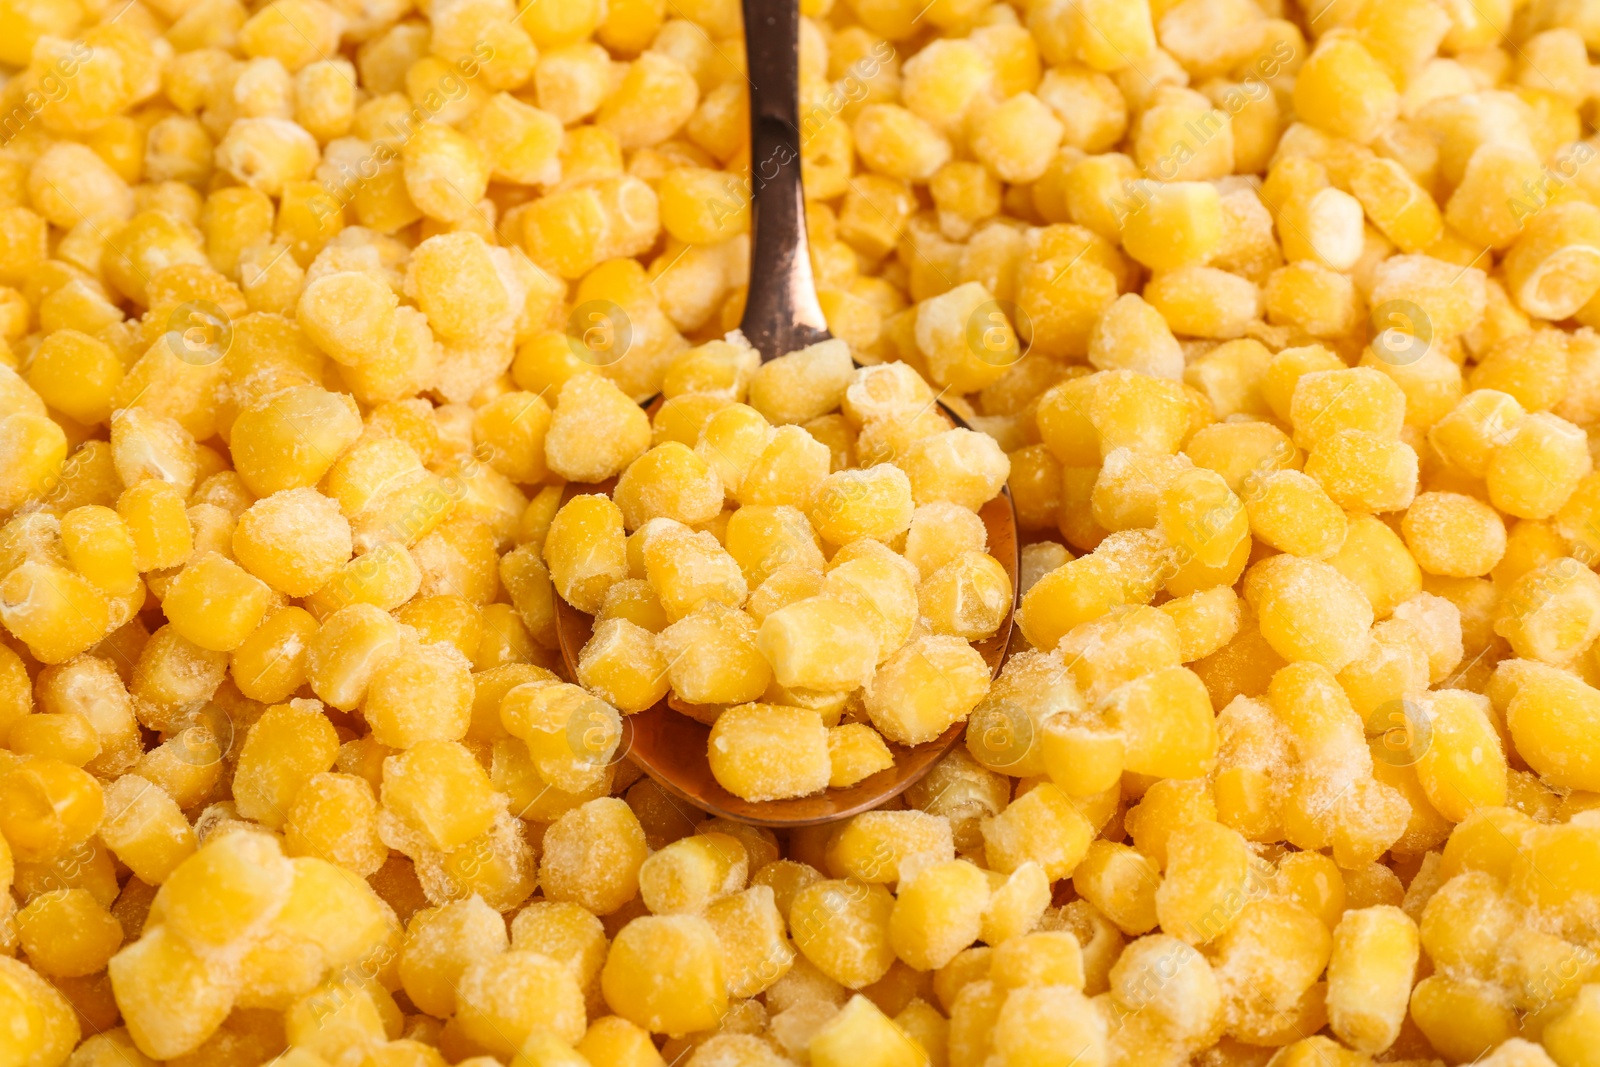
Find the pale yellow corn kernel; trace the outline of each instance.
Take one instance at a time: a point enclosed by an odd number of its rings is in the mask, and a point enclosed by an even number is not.
[[[123,941],[122,925],[84,888],[72,888],[47,892],[35,896],[16,916],[19,939],[31,965],[43,975],[61,978],[82,977],[100,972]]]
[[[1409,308],[1416,307],[1430,327],[1435,339],[1458,336],[1478,325],[1484,316],[1487,299],[1483,274],[1474,267],[1463,268],[1422,254],[1393,256],[1377,265],[1372,276],[1368,303],[1375,309],[1404,309],[1403,321],[1417,317]],[[1379,330],[1393,325],[1375,313],[1374,324]],[[1419,327],[1416,323],[1409,323],[1405,332],[1416,333]]]
[[[1093,904],[1125,934],[1137,935],[1149,932],[1157,926],[1156,892],[1161,883],[1160,875],[1153,861],[1129,846],[1097,839],[1091,846],[1073,876],[1073,886],[1083,898]]]
[[[215,552],[209,552],[189,564],[173,578],[162,601],[163,610],[176,630],[199,646],[214,651],[227,652],[239,647],[260,622],[271,605],[272,595],[270,588],[230,560]]]
[[[1221,201],[1215,188],[1203,182],[1150,183],[1140,189],[1142,196],[1133,202],[1122,223],[1121,239],[1128,254],[1152,270],[1165,271],[1204,265],[1221,243],[1223,224]]]
[[[427,740],[418,743],[404,753],[384,759],[380,802],[437,849],[452,849],[486,832],[494,816],[494,795],[484,769],[466,749],[453,742]]]
[[[310,178],[317,164],[319,153],[316,140],[307,130],[286,118],[276,117],[248,117],[235,121],[218,144],[215,153],[217,165],[242,184],[271,197],[278,198],[294,184]]]
[[[64,568],[28,560],[14,569],[0,583],[0,621],[8,632],[27,645],[34,657],[44,663],[58,663],[86,650],[112,629],[109,603],[106,596],[85,578]]]
[[[1379,157],[1360,162],[1350,177],[1350,192],[1360,201],[1365,213],[1379,229],[1406,254],[1420,253],[1438,241],[1443,231],[1443,223],[1439,209],[1432,197],[1397,160]]]
[[[983,640],[996,632],[1011,609],[1013,594],[1010,578],[997,560],[983,552],[967,552],[957,557],[925,578],[917,589],[918,608],[935,633],[955,635],[970,641]]]
[[[1069,876],[1086,853],[1093,836],[1093,828],[1068,797],[1056,785],[1045,783],[1031,789],[1000,814],[984,821],[982,831],[990,864],[1002,873],[1009,873],[1027,862],[1037,862],[1052,880]]]
[[[1091,365],[1104,370],[1131,370],[1158,377],[1177,379],[1184,377],[1183,358],[1181,348],[1162,317],[1140,297],[1134,294],[1126,294],[1117,299],[1097,321],[1089,339],[1088,358]]]
[[[1412,993],[1410,1015],[1435,1049],[1452,1058],[1478,1058],[1500,1043],[1512,1037],[1516,1031],[1515,1014],[1487,988],[1455,980],[1438,973],[1419,982]]]
[[[713,726],[708,744],[711,767],[718,784],[746,800],[769,800],[808,795],[827,786],[831,773],[826,729],[816,711],[762,704],[748,704],[722,712]]]
[[[1218,977],[1206,958],[1183,941],[1162,933],[1133,941],[1109,970],[1110,999],[1125,1011],[1144,1010],[1161,1031],[1180,1041],[1209,1043],[1222,1008]],[[1155,980],[1155,974],[1171,975],[1166,981]]]
[[[608,916],[638,896],[638,869],[649,852],[640,822],[625,802],[617,798],[603,798],[587,802],[560,816],[545,835],[538,879],[549,899],[579,903],[597,915]]]
[[[581,374],[567,380],[561,388],[545,439],[546,460],[552,471],[572,481],[594,482],[616,475],[648,448],[651,436],[648,418],[641,409],[606,379],[593,374]]]
[[[598,611],[611,584],[627,576],[622,510],[605,496],[581,495],[572,498],[556,513],[545,541],[544,554],[557,592],[569,603],[583,611]]]
[[[968,147],[974,156],[1002,181],[1012,183],[1031,183],[1043,175],[1060,143],[1065,127],[1048,106],[1031,92],[1023,92],[1011,96],[997,104],[979,96],[967,116]]]
[[[129,773],[113,781],[105,790],[106,816],[98,832],[105,845],[147,885],[157,886],[164,882],[174,869],[196,849],[196,838],[189,823],[170,796],[145,779]]]
[[[1155,895],[1155,907],[1163,931],[1193,944],[1204,944],[1224,933],[1238,917],[1250,871],[1251,853],[1242,835],[1214,822],[1198,822],[1175,831],[1167,846],[1168,856],[1165,875]]]
[[[1502,511],[1519,518],[1534,519],[1546,518],[1558,511],[1593,464],[1582,445],[1582,431],[1560,418],[1543,412],[1531,414],[1516,422],[1503,443],[1494,448],[1484,472],[1491,502]]]
[[[810,1061],[820,1067],[839,1067],[856,1062],[864,1055],[886,1067],[920,1067],[930,1062],[928,1052],[894,1020],[889,1018],[865,996],[857,994],[814,1033],[807,1048]]]
[[[894,758],[883,739],[875,730],[865,724],[851,723],[830,728],[828,732],[828,746],[831,770],[828,784],[830,788],[842,789],[851,787],[876,774],[894,767]]]
[[[918,349],[926,359],[928,374],[933,383],[961,393],[982,389],[1000,380],[1007,368],[1022,358],[1022,346],[1005,310],[994,301],[989,291],[981,282],[968,282],[921,302],[916,309],[915,339]]]
[[[252,504],[240,516],[232,538],[233,553],[243,566],[277,590],[289,596],[306,596],[324,585],[351,554],[350,526],[335,502],[311,488],[301,488],[279,492]]]
[[[641,711],[653,706],[666,696],[672,684],[668,675],[669,664],[651,632],[626,617],[611,617],[598,621],[591,638],[583,647],[578,662],[578,681],[624,713]]]
[[[80,422],[91,424],[106,420],[110,416],[112,399],[123,376],[123,367],[115,352],[105,343],[77,330],[67,329],[50,333],[36,349],[28,366],[28,383],[47,404]]]
[[[653,914],[699,914],[717,900],[743,889],[748,877],[748,854],[738,840],[725,834],[701,833],[677,840],[652,854],[639,869],[640,898]]]
[[[90,505],[71,509],[61,520],[62,547],[74,569],[107,593],[116,596],[126,596],[136,589],[139,579],[135,559],[135,547],[127,527],[115,511],[102,505]]]
[[[540,953],[514,950],[474,961],[463,970],[456,992],[458,1010],[455,1017],[467,1039],[500,1055],[513,1056],[532,1035],[543,1032],[570,1044],[582,1038],[585,1021],[583,994],[567,965]]]
[[[1428,430],[1429,441],[1440,454],[1470,475],[1481,478],[1486,472],[1490,458],[1497,447],[1508,440],[1512,429],[1526,412],[1513,396],[1498,391],[1475,389],[1462,398],[1458,404]]]
[[[619,1016],[608,1015],[591,1021],[583,1038],[576,1047],[589,1063],[611,1063],[619,1067],[660,1067],[665,1061],[655,1047],[647,1031]]]
[[[453,1014],[457,1006],[457,989],[462,975],[470,964],[503,953],[508,946],[504,921],[479,899],[475,897],[418,912],[410,921],[398,961],[398,976],[409,998],[420,1008],[440,1016]]]
[[[404,143],[401,154],[406,192],[415,206],[427,217],[447,223],[459,222],[474,212],[487,187],[492,163],[479,143],[466,135],[441,124],[429,123]]]
[[[895,900],[884,886],[853,881],[824,880],[812,883],[795,894],[789,913],[790,935],[801,954],[818,971],[848,989],[859,989],[881,979],[889,970],[895,957],[888,929]]]
[[[392,748],[405,749],[424,739],[451,741],[464,737],[469,722],[473,690],[467,660],[453,645],[425,644],[404,655],[392,657],[374,671],[365,694],[363,713],[377,742]]]
[[[655,642],[659,655],[667,662],[666,673],[672,689],[679,698],[691,704],[738,704],[760,698],[772,682],[772,671],[757,645],[758,624],[743,612],[709,600],[694,611],[661,630]]]
[[[954,859],[954,846],[948,821],[939,816],[919,811],[873,811],[864,813],[838,825],[828,838],[826,850],[826,868],[834,875],[877,884],[891,884],[900,878],[899,861],[913,855],[922,855],[938,860]]]
[[[618,479],[613,498],[622,510],[625,528],[632,532],[655,518],[671,519],[686,525],[697,525],[708,522],[722,510],[724,494],[720,480],[710,465],[689,447],[674,441],[666,441],[650,449],[629,465]]]
[[[983,696],[990,672],[981,655],[960,637],[931,635],[911,639],[878,667],[869,687],[865,709],[875,727],[891,741],[902,744],[919,744],[932,740],[969,714]]]
[[[1296,111],[1305,120],[1329,132],[1364,144],[1373,140],[1396,116],[1399,106],[1399,95],[1392,80],[1377,59],[1357,40],[1348,38],[1333,41],[1317,49],[1307,60],[1297,76],[1294,97]]]
[[[1451,195],[1445,208],[1444,219],[1455,230],[1475,246],[1505,250],[1515,241],[1524,224],[1522,202],[1515,194],[1508,196],[1506,190],[1521,190],[1524,181],[1538,182],[1540,175],[1540,160],[1530,147],[1514,143],[1486,143],[1476,148],[1468,161],[1461,180]]]
[[[637,917],[621,929],[612,943],[601,978],[607,1004],[624,1018],[650,1031],[680,1034],[714,1027],[728,1008],[726,981],[721,964],[721,953],[713,926],[696,915]]]
[[[668,618],[674,621],[686,617],[707,602],[715,602],[734,609],[744,602],[749,589],[736,562],[710,532],[691,530],[668,519],[657,519],[634,535],[642,571],[657,595]],[[630,544],[627,556],[635,556]]]
[[[597,126],[613,134],[624,148],[654,145],[667,139],[692,116],[699,101],[699,91],[692,74],[677,60],[664,52],[648,51],[630,64],[622,78],[600,107],[596,119]]]
[[[890,103],[869,103],[858,112],[851,126],[856,148],[867,167],[876,173],[912,182],[926,182],[951,158],[951,144],[934,125],[905,108]]]
[[[1328,1010],[1330,1026],[1340,1039],[1371,1055],[1386,1050],[1397,1038],[1405,1016],[1419,945],[1415,923],[1399,909],[1383,906],[1347,911],[1336,927],[1328,974]]]
[[[1175,334],[1226,340],[1242,336],[1248,324],[1260,315],[1262,296],[1258,287],[1247,279],[1213,267],[1190,266],[1159,274],[1144,288],[1144,298],[1161,313]]]
[[[0,999],[14,1028],[8,1038],[8,1052],[13,1053],[21,1063],[65,1063],[79,1041],[81,1030],[71,1002],[48,981],[23,962],[7,957],[0,964]]]
[[[1567,366],[1565,337],[1553,331],[1540,329],[1502,339],[1485,352],[1472,372],[1470,383],[1475,393],[1487,391],[1486,400],[1508,394],[1519,403],[1518,411],[1547,411],[1558,404],[1567,386]]]
[[[1592,299],[1596,288],[1596,265],[1586,245],[1600,220],[1587,202],[1557,203],[1526,220],[1505,261],[1507,291],[1521,309],[1531,315],[1553,320],[1575,314]],[[1523,205],[1517,201],[1519,214]]]
[[[920,864],[909,874],[902,872],[895,904],[889,919],[889,940],[899,958],[919,970],[932,970],[943,966],[978,938],[989,899],[989,883],[982,870],[964,859]]]
[[[339,746],[332,724],[326,718],[317,702],[300,700],[268,709],[246,737],[235,773],[234,796],[240,813],[275,829],[283,827],[298,791],[312,776],[331,769]]]

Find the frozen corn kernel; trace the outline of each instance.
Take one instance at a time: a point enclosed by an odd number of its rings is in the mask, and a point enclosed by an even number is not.
[[[1214,186],[1203,182],[1180,181],[1150,185],[1123,223],[1122,242],[1128,254],[1152,270],[1167,271],[1204,265],[1221,244],[1224,223],[1220,198]]]
[[[607,1004],[622,1017],[653,1032],[680,1034],[714,1028],[728,1008],[728,996],[718,940],[714,929],[705,919],[690,915],[636,917],[619,931],[609,950],[601,978]]]
[[[63,567],[29,560],[16,567],[0,581],[0,621],[11,635],[26,644],[34,657],[43,663],[59,663],[86,650],[100,640],[112,627],[111,607],[105,594],[84,577]]]
[[[548,899],[578,903],[599,916],[611,915],[638,895],[638,872],[649,850],[638,818],[623,800],[609,797],[588,801],[561,815],[545,834],[538,879]]]
[[[1595,615],[1595,607],[1600,596],[1600,578],[1573,558],[1563,556],[1530,570],[1507,589],[1495,615],[1495,631],[1511,642],[1514,650],[1525,658],[1553,664],[1565,663],[1594,639],[1590,632],[1600,621]]]
[[[570,1044],[582,1038],[585,1021],[583,994],[567,964],[536,952],[514,950],[471,962],[462,973],[456,989],[457,1010],[455,1018],[465,1036],[481,1047],[507,1057],[516,1053],[533,1034],[546,1033]]]
[[[1332,954],[1328,966],[1328,1012],[1330,1026],[1340,1039],[1369,1054],[1381,1053],[1396,1041],[1406,1014],[1412,978],[1420,950],[1415,922],[1397,908],[1380,906],[1345,912],[1334,932]]]
[[[735,795],[747,800],[769,800],[808,795],[827,786],[831,772],[826,729],[817,711],[763,704],[748,704],[722,712],[713,726],[708,744],[711,769],[718,783]]]
[[[748,875],[748,857],[742,843],[726,834],[702,833],[682,838],[653,853],[639,869],[640,898],[653,914],[701,914],[715,901],[744,888]]]
[[[1358,587],[1329,564],[1283,555],[1257,565],[1246,585],[1247,598],[1254,600],[1262,632],[1270,645],[1288,660],[1309,660],[1339,670],[1362,652],[1373,617],[1371,604]]]
[[[1422,493],[1415,499],[1402,520],[1402,531],[1408,547],[1420,567],[1429,573],[1454,577],[1473,577],[1485,575],[1498,564],[1505,551],[1506,539],[1504,523],[1492,508],[1476,498],[1454,493]]]
[[[435,848],[445,850],[456,848],[486,832],[493,820],[496,798],[485,771],[467,749],[454,742],[427,740],[383,761],[380,797],[381,805]]]
[[[1490,454],[1485,473],[1490,502],[1502,511],[1520,518],[1540,519],[1548,517],[1560,509],[1592,465],[1582,441],[1582,432],[1563,419],[1543,412],[1530,414],[1516,422],[1504,440]]]
[[[573,482],[596,482],[618,474],[649,447],[651,437],[648,416],[612,383],[596,374],[580,374],[568,379],[559,392],[545,439],[546,460],[551,470]]]
[[[832,873],[876,884],[891,884],[900,878],[900,861],[914,855],[946,860],[954,858],[954,846],[949,823],[940,816],[918,811],[875,811],[862,814],[842,823],[829,835],[826,852],[827,866]]]
[[[620,508],[608,498],[598,495],[579,495],[564,504],[552,520],[545,542],[544,557],[557,593],[580,610],[592,613],[600,609],[606,590],[615,582],[627,576],[623,515]]]
[[[100,823],[104,809],[103,790],[98,781],[81,769],[49,757],[28,757],[15,766],[0,786],[0,795],[7,804],[0,827],[9,843],[11,857],[26,863],[44,863],[87,840]]]
[[[1361,429],[1341,429],[1324,439],[1306,458],[1305,473],[1316,480],[1332,500],[1349,512],[1376,512],[1401,510],[1409,506],[1416,493],[1418,478],[1418,456],[1408,444]]]
[[[849,788],[878,773],[894,767],[894,758],[880,734],[869,726],[859,723],[850,723],[828,729],[828,744],[830,767],[829,788]]]
[[[70,1001],[49,982],[23,962],[7,957],[0,964],[0,997],[12,1025],[7,1041],[7,1052],[17,1057],[19,1063],[38,1064],[65,1063],[81,1037],[80,1024]]]
[[[968,715],[983,697],[989,679],[990,669],[979,653],[958,636],[930,636],[913,638],[878,667],[867,689],[865,704],[874,726],[891,741],[912,746],[932,740]]]
[[[1052,880],[1069,877],[1086,853],[1095,831],[1068,796],[1053,784],[1045,783],[1030,790],[999,814],[983,821],[982,831],[989,862],[995,870],[1008,873],[1029,862],[1037,863]]]
[[[810,1061],[820,1067],[843,1067],[865,1056],[888,1067],[914,1067],[929,1062],[929,1054],[897,1021],[888,1017],[865,996],[858,994],[813,1034],[807,1048]]]
[[[406,749],[422,740],[456,741],[465,735],[470,720],[473,686],[468,663],[458,649],[444,643],[424,644],[405,655],[392,657],[374,671],[365,695],[363,713],[371,729],[371,736],[379,743],[395,749]]]
[[[669,441],[656,445],[629,465],[618,480],[613,498],[623,512],[625,527],[631,531],[656,518],[669,518],[687,525],[697,525],[710,521],[722,510],[723,488],[716,474],[700,456],[681,443]]]
[[[888,931],[895,898],[883,886],[851,880],[822,880],[802,888],[794,897],[789,912],[790,935],[801,955],[819,972],[848,989],[859,989],[881,979],[889,970],[895,958]]]
[[[1297,78],[1294,97],[1296,111],[1303,119],[1333,134],[1362,143],[1369,143],[1395,118],[1399,107],[1399,95],[1391,78],[1371,52],[1355,39],[1341,39],[1319,47],[1306,61]]]
[[[128,774],[117,779],[105,788],[105,817],[97,832],[105,845],[147,885],[158,886],[196,849],[196,838],[188,820],[166,792],[138,775]]]
[[[920,971],[940,968],[980,937],[982,920],[989,901],[989,881],[981,869],[963,859],[919,865],[911,875],[902,874],[889,922],[889,940],[899,958]]]

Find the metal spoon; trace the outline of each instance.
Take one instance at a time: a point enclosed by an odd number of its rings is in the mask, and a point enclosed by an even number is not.
[[[743,0],[748,76],[751,83],[752,237],[750,282],[740,329],[765,362],[830,337],[816,292],[811,268],[799,158],[799,0]],[[850,787],[787,800],[751,802],[730,794],[714,780],[707,757],[709,727],[672,708],[667,698],[650,709],[625,717],[620,749],[672,795],[714,815],[773,828],[806,826],[839,820],[883,804],[914,784],[961,738],[965,723],[956,724],[934,741],[912,747],[891,744],[895,765]],[[1009,574],[1014,592],[1019,583],[1018,527],[1008,488],[979,511],[988,533],[989,551]],[[562,656],[574,678],[580,651],[591,636],[593,619],[556,597],[557,628]],[[974,646],[998,674],[1010,642],[1016,601],[1015,591],[1011,610],[995,635]],[[610,484],[570,487],[570,493],[610,492]],[[942,402],[939,409],[958,427],[968,425]],[[652,416],[662,401],[658,397],[647,407]]]

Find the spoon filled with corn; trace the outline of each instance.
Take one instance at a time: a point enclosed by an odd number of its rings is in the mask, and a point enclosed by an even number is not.
[[[956,742],[1006,656],[1018,588],[1018,529],[1008,489],[1009,459],[994,439],[970,428],[914,369],[902,362],[857,366],[848,345],[828,332],[811,273],[800,159],[798,5],[746,0],[744,14],[751,96],[751,278],[740,329],[675,360],[667,396],[640,408],[607,380],[584,374],[564,384],[558,407],[593,415],[587,422],[551,428],[550,447],[570,446],[596,457],[585,480],[569,484],[546,540],[561,652],[574,678],[624,717],[619,747],[673,795],[713,814],[773,827],[821,824],[876,807],[911,786]],[[1019,342],[1004,318],[980,313],[917,324],[984,362],[1015,362]]]

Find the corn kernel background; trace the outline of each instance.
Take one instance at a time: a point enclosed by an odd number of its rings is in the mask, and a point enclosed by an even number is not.
[[[1600,283],[1600,1],[1553,0],[801,0],[801,130],[786,157],[752,161],[738,0],[0,0],[0,889],[0,1067],[1249,1067],[1600,1066]],[[624,758],[622,719],[667,698],[712,728],[706,757],[724,787],[754,801],[804,795],[883,772],[893,753],[965,721],[965,740],[901,797],[841,824],[778,834],[688,810]],[[797,165],[805,181],[812,269],[833,340],[763,365],[736,333],[749,271],[750,184]],[[1008,483],[1026,543],[1015,589],[976,514]],[[557,598],[597,621],[571,676],[556,649]],[[1020,595],[1010,661],[994,680],[972,646],[1001,627]],[[610,497],[564,487],[616,478]]]

